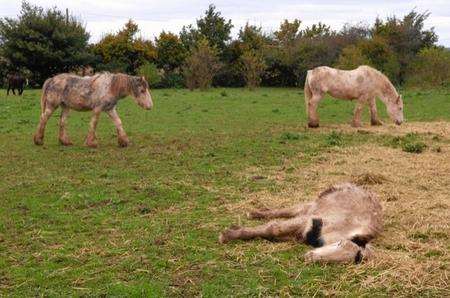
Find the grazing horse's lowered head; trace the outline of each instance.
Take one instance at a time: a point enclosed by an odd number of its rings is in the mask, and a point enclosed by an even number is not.
[[[126,147],[129,143],[128,138],[122,126],[122,122],[117,113],[116,106],[119,100],[128,96],[133,97],[136,103],[143,108],[148,110],[153,107],[152,99],[147,81],[142,77],[126,75],[127,74],[113,74],[105,72],[90,76],[81,77],[73,74],[61,74],[49,79],[44,83],[41,101],[41,119],[36,133],[34,137],[34,141],[36,145],[42,145],[44,136],[45,126],[49,118],[56,108],[61,107],[62,111],[60,121],[60,127],[59,140],[62,145],[71,145],[66,130],[66,122],[70,109],[81,111],[93,111],[93,115],[91,120],[89,133],[86,139],[86,145],[93,147],[97,147],[95,132],[98,120],[101,112],[106,112],[113,121],[116,127],[118,135],[118,142],[121,147]]]
[[[322,66],[308,71],[305,82],[305,104],[308,117],[308,127],[319,127],[319,117],[317,113],[317,108],[319,103],[326,94],[336,98],[347,100],[356,100],[357,102],[354,113],[354,117],[352,122],[352,126],[357,127],[361,126],[361,117],[364,104],[369,104],[371,115],[371,125],[378,125],[382,124],[378,117],[376,103],[376,98],[379,98],[386,106],[388,114],[391,119],[395,124],[400,125],[403,121],[403,100],[387,77],[379,71],[371,67],[363,65],[353,70],[343,70]]]
[[[403,101],[402,96],[395,93],[396,94],[390,97],[386,95],[379,95],[381,96],[379,97],[385,96],[384,101],[386,104],[388,114],[391,119],[395,124],[400,125],[402,124],[404,120],[403,111]]]

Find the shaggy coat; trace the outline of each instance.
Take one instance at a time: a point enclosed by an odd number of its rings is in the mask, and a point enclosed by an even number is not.
[[[221,233],[219,239],[220,243],[226,243],[232,240],[239,239],[247,240],[259,237],[271,240],[281,241],[294,240],[311,245],[316,248],[305,255],[306,261],[341,262],[358,262],[370,256],[371,250],[368,245],[370,241],[379,235],[382,230],[382,208],[375,194],[351,183],[345,183],[331,187],[320,194],[316,200],[305,204],[300,204],[293,207],[271,210],[264,210],[254,211],[247,214],[250,219],[290,218],[283,221],[271,221],[266,224],[254,227],[233,227]]]
[[[98,120],[101,112],[107,113],[114,123],[117,129],[119,146],[126,147],[129,143],[128,138],[122,126],[122,123],[116,111],[116,106],[119,100],[129,95],[131,95],[140,106],[145,109],[151,109],[153,105],[146,80],[142,77],[138,77],[121,74],[102,73],[91,76],[82,77],[72,74],[61,74],[47,80],[43,86],[41,101],[41,116],[39,125],[34,138],[35,145],[42,145],[43,141],[45,126],[49,118],[56,108],[61,107],[62,111],[60,121],[60,127],[59,140],[62,145],[71,145],[66,130],[66,121],[70,110],[83,111],[93,111],[89,132],[86,140],[86,144],[91,147],[97,147],[95,132]]]
[[[380,125],[382,124],[378,118],[376,103],[377,96],[386,105],[389,116],[399,126],[403,121],[403,100],[387,77],[377,70],[368,66],[361,66],[356,69],[348,71],[321,66],[307,72],[304,90],[306,111],[308,116],[308,127],[319,127],[319,118],[317,112],[317,108],[319,103],[326,94],[339,99],[352,100],[357,100],[354,116],[352,124],[355,128],[361,126],[361,117],[363,106],[367,103],[370,108],[372,125]]]

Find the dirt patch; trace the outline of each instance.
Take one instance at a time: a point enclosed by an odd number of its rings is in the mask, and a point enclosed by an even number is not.
[[[400,149],[371,145],[338,149],[317,157],[309,167],[296,169],[290,173],[277,173],[263,172],[267,177],[276,179],[283,175],[284,181],[289,176],[296,177],[296,183],[283,183],[283,190],[277,193],[266,191],[247,194],[247,199],[226,206],[230,212],[243,215],[245,211],[256,208],[285,206],[312,199],[332,184],[345,181],[350,181],[367,186],[378,194],[383,205],[385,225],[384,233],[374,242],[377,252],[377,257],[361,266],[350,266],[341,280],[336,281],[336,286],[343,281],[350,282],[356,279],[361,280],[361,287],[385,288],[408,295],[424,292],[431,293],[443,293],[449,290],[450,248],[450,230],[449,226],[450,210],[450,145],[444,144],[441,152],[427,151],[421,154],[412,154],[404,152]],[[449,123],[429,131],[433,133],[448,137]],[[391,134],[390,128],[381,128],[376,131]],[[253,176],[258,171],[253,168],[248,175]],[[280,245],[278,249],[286,249],[290,245]],[[274,250],[274,244],[264,244],[260,246],[270,246]]]

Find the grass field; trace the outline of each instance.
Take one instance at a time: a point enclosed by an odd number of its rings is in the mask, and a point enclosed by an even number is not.
[[[320,106],[321,128],[307,130],[302,92],[297,89],[262,89],[252,92],[241,89],[218,89],[205,92],[191,92],[184,90],[154,90],[153,95],[155,107],[152,111],[141,110],[130,98],[121,102],[118,109],[133,146],[123,149],[118,148],[112,122],[103,114],[98,129],[99,149],[90,149],[83,146],[91,114],[73,112],[69,119],[69,134],[75,146],[62,148],[57,141],[57,112],[48,123],[44,147],[33,146],[32,138],[39,116],[39,91],[26,91],[23,98],[6,95],[0,91],[0,295],[23,296],[97,295],[132,296],[310,296],[315,295],[364,296],[448,296],[450,260],[450,91],[404,91],[406,124],[396,128],[387,118],[384,106],[379,107],[385,126],[371,128],[366,110],[364,128],[356,129],[349,127],[353,108],[350,102],[326,100]],[[311,248],[296,243],[273,243],[261,240],[220,245],[217,240],[220,231],[232,224],[254,224],[244,218],[245,211],[252,208],[269,207],[311,199],[324,187],[331,183],[349,180],[365,185],[379,193],[385,212],[385,233],[375,241],[378,257],[361,265],[332,265],[304,264],[303,254]]]

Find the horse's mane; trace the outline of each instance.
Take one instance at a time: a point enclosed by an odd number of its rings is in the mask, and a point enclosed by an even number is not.
[[[357,68],[364,68],[368,70],[374,75],[381,80],[381,86],[380,86],[383,93],[385,95],[396,98],[398,95],[397,91],[395,87],[387,76],[378,70],[370,66],[366,65],[361,66]]]

